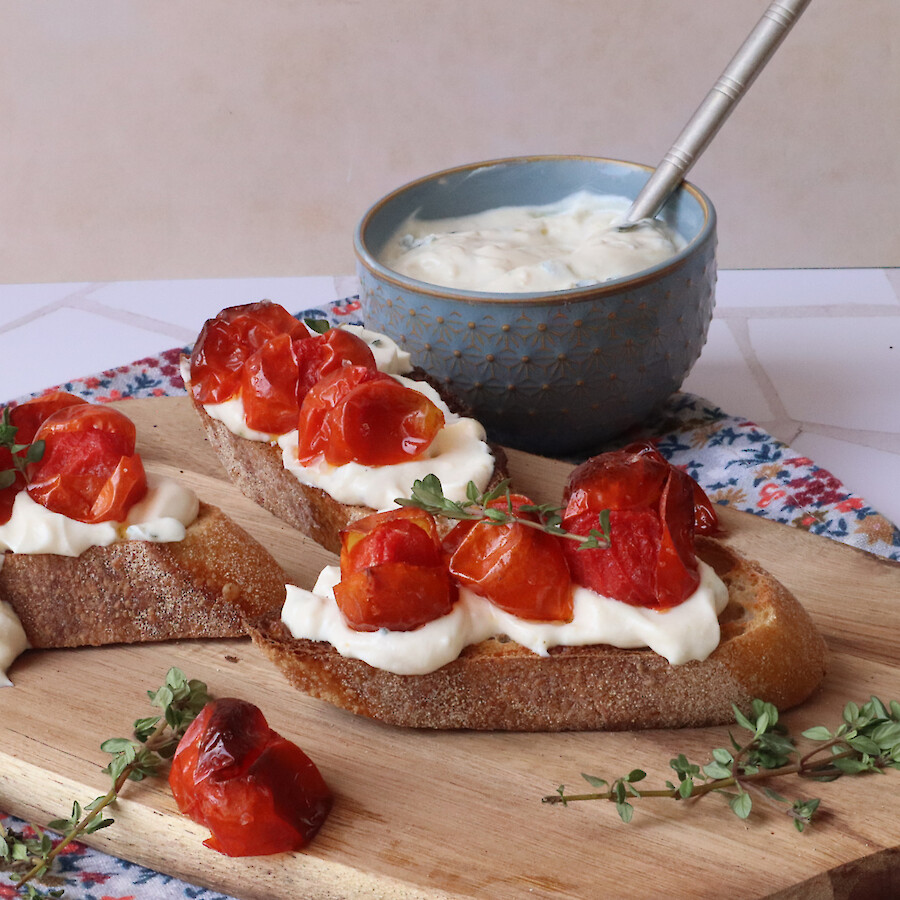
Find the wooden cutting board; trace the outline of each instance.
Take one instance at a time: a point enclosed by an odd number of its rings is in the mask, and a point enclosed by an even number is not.
[[[100,741],[129,734],[133,719],[151,713],[145,691],[159,687],[170,665],[206,682],[213,696],[240,696],[260,705],[273,727],[306,749],[337,795],[334,810],[308,852],[252,859],[229,859],[201,846],[207,832],[178,814],[164,780],[129,785],[113,813],[117,823],[88,839],[100,849],[240,898],[631,897],[818,897],[900,895],[900,772],[841,780],[832,784],[779,784],[781,793],[822,797],[824,810],[814,826],[799,835],[784,815],[761,810],[742,822],[715,796],[694,803],[640,800],[632,823],[624,826],[609,803],[581,803],[564,808],[540,803],[562,783],[582,791],[581,771],[608,778],[640,766],[658,784],[671,775],[667,762],[680,752],[703,764],[711,748],[728,744],[728,728],[607,734],[503,734],[414,732],[360,719],[293,691],[247,639],[25,653],[10,671],[16,688],[0,691],[0,808],[40,824],[69,812],[74,799],[84,804],[108,789]],[[831,669],[820,692],[805,706],[784,716],[795,733],[815,724],[837,725],[844,702],[900,698],[898,615],[900,611],[900,566],[795,529],[724,509],[721,515],[733,545],[761,561],[806,603],[831,647]],[[294,581],[308,587],[329,555],[246,500],[231,487],[204,440],[185,399],[130,400],[121,405],[137,423],[147,469],[181,475],[205,499],[221,506],[272,551]],[[567,465],[513,452],[510,465],[517,484],[538,501],[558,500]]]

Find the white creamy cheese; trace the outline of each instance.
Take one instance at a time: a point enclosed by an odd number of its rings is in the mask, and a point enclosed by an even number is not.
[[[46,553],[68,556],[78,556],[91,546],[106,546],[122,539],[154,540],[160,542],[178,541],[184,539],[185,529],[198,515],[199,501],[192,491],[172,479],[148,474],[148,492],[144,499],[132,507],[125,522],[83,523],[52,511],[37,503],[23,489],[16,496],[11,517],[7,523],[0,526],[0,551],[31,554]]]
[[[399,273],[430,284],[475,291],[505,293],[565,290],[631,275],[667,260],[685,246],[683,238],[661,221],[649,218],[630,230],[619,231],[616,226],[632,202],[627,197],[595,194],[584,189],[554,203],[541,206],[504,206],[457,218],[426,220],[411,216],[394,232],[378,259],[382,264]]]
[[[495,463],[487,443],[484,428],[478,421],[452,413],[435,389],[424,382],[404,377],[412,368],[409,355],[387,336],[353,325],[344,325],[340,327],[362,338],[371,348],[379,370],[391,375],[401,383],[427,396],[444,414],[445,424],[427,450],[417,459],[387,466],[366,466],[354,463],[334,467],[321,460],[304,467],[297,461],[298,431],[294,430],[281,436],[256,432],[246,426],[243,405],[240,395],[221,403],[204,404],[204,409],[211,418],[221,422],[237,437],[278,445],[282,451],[283,464],[301,483],[321,488],[340,503],[365,506],[378,510],[393,507],[395,498],[408,496],[414,481],[432,473],[440,478],[445,496],[456,501],[465,501],[467,483],[472,480],[481,491],[485,490],[493,473]],[[187,386],[190,382],[189,367],[183,361],[182,374]]]
[[[0,687],[12,685],[5,672],[11,664],[29,645],[25,632],[18,617],[10,604],[5,601],[0,601]]]
[[[390,338],[384,334],[366,329],[362,326],[347,324],[338,327],[355,335],[365,342],[372,352],[379,370],[388,374],[401,375],[409,373],[413,368],[409,352],[403,350]]]
[[[394,374],[398,382],[427,396],[444,414],[445,422],[432,443],[420,456],[412,460],[385,466],[367,466],[352,462],[335,467],[320,459],[304,467],[297,460],[298,431],[293,431],[279,438],[278,443],[282,449],[284,466],[302,483],[320,488],[344,505],[361,505],[380,510],[394,507],[396,498],[408,496],[415,480],[434,474],[440,479],[445,496],[459,503],[466,499],[466,486],[471,480],[483,491],[489,482],[494,468],[494,459],[487,444],[484,428],[478,421],[453,414],[431,385]]]
[[[727,588],[710,567],[700,561],[701,585],[684,603],[664,612],[631,606],[580,587],[575,588],[573,621],[561,625],[530,622],[509,614],[463,587],[452,612],[410,632],[394,632],[384,629],[374,632],[359,632],[348,627],[334,599],[333,589],[340,579],[339,567],[325,567],[311,592],[289,584],[281,618],[294,637],[328,642],[344,657],[360,659],[377,668],[403,675],[428,674],[455,659],[464,647],[502,633],[542,657],[554,646],[580,646],[606,644],[621,648],[648,647],[675,665],[706,658],[718,646],[720,635],[718,616],[728,603]]]

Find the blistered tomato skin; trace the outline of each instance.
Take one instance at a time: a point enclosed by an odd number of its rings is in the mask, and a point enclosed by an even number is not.
[[[609,510],[610,530],[610,547],[605,549],[579,549],[571,542],[566,541],[565,552],[574,581],[599,593],[632,605],[665,610],[681,603],[699,586],[700,578],[694,547],[694,482],[687,474],[672,466],[659,454],[627,449],[599,455],[576,468],[571,475],[566,490],[567,503],[562,524],[566,531],[583,535],[598,527],[598,516],[604,510]]]
[[[10,410],[9,423],[16,428],[15,443],[22,445],[27,445],[32,443],[41,424],[52,414],[69,406],[85,404],[85,400],[67,392],[55,391],[27,401]],[[12,484],[0,491],[0,525],[6,524],[11,517],[16,495],[27,486],[25,476],[20,472],[16,472]],[[0,447],[0,471],[14,469],[12,453],[7,447]]]
[[[244,363],[270,340],[280,334],[287,334],[291,340],[305,338],[309,333],[306,327],[279,305],[267,300],[228,308],[222,311],[215,317],[206,321],[194,346],[190,361],[192,395],[199,403],[219,403],[230,399],[240,391]]]
[[[317,381],[346,365],[363,367],[374,373],[378,369],[370,347],[357,336],[341,329],[331,329],[324,334],[312,336],[302,342],[294,344],[299,366],[298,397],[298,408]],[[295,421],[291,427],[297,426]]]
[[[698,483],[694,482],[693,491],[694,515],[694,526],[695,534],[712,535],[719,534],[721,530],[715,506]],[[648,455],[665,464],[669,464],[665,458],[650,441],[642,441],[630,444],[624,448],[624,451],[643,455]]]
[[[460,522],[443,543],[450,554],[450,572],[457,581],[512,615],[531,621],[548,622],[570,622],[574,615],[573,588],[562,545],[562,539],[520,523],[498,525],[485,522]],[[522,518],[535,518],[521,510],[522,506],[532,505],[528,498],[514,494],[511,498],[514,511]],[[491,505],[500,509],[508,507],[505,499],[495,500]]]
[[[331,465],[337,466],[352,462],[373,466],[389,465],[416,459],[429,447],[444,423],[443,413],[424,395],[399,383],[389,375],[360,366],[347,365],[321,378],[308,393],[301,407],[298,425],[298,461],[305,466],[321,458]]]
[[[295,745],[270,728],[260,710],[252,704],[232,697],[210,702],[188,728],[176,751],[168,779],[179,810],[211,831],[204,845],[231,857],[265,855],[301,849],[315,836],[331,809],[334,797],[313,762]]]
[[[411,631],[450,612],[459,594],[447,568],[434,520],[429,514],[410,508],[398,508],[374,514],[353,522],[341,534],[341,581],[334,588],[335,600],[347,624],[357,631],[375,631],[383,627],[393,631]]]
[[[50,415],[38,428],[34,438],[45,442],[44,453],[40,461],[28,465],[28,495],[46,508],[82,522],[124,521],[131,506],[147,493],[146,477],[140,456],[135,453],[136,429],[131,420],[113,408],[84,403],[65,407]]]

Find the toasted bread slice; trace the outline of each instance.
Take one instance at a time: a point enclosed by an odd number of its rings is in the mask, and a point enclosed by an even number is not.
[[[277,615],[283,602],[286,575],[271,555],[216,507],[201,503],[197,519],[189,526],[183,542],[160,543],[132,540],[89,549],[77,557],[48,554],[19,554],[7,552],[0,571],[0,600],[8,601],[20,619],[32,648],[54,648],[181,639],[245,636],[244,618],[269,614]]]
[[[617,730],[703,726],[733,721],[732,703],[744,709],[754,697],[764,699],[783,709],[800,703],[812,693],[825,675],[826,646],[805,609],[785,587],[757,565],[712,538],[697,538],[698,555],[714,568],[728,587],[729,603],[720,617],[721,642],[708,659],[675,666],[649,649],[620,649],[609,646],[552,648],[549,657],[541,657],[501,635],[466,648],[458,659],[427,675],[396,675],[339,655],[328,643],[294,639],[275,613],[250,622],[250,636],[295,688],[352,712],[395,725],[420,728],[524,731]]]
[[[210,417],[201,404],[191,398],[206,434],[208,441],[232,481],[244,495],[333,553],[340,554],[340,533],[350,522],[373,513],[374,509],[364,506],[343,504],[321,489],[300,483],[283,465],[281,449],[262,442],[250,440],[235,435],[221,422]],[[490,445],[496,466],[489,487],[493,487],[507,476],[507,460],[502,448]],[[450,407],[459,412],[459,405],[445,397]],[[443,532],[453,524],[445,519]]]

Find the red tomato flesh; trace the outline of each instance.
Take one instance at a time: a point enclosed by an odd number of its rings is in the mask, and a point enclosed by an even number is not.
[[[15,443],[23,445],[31,444],[40,425],[53,413],[68,406],[87,403],[83,399],[67,392],[55,391],[27,401],[10,410],[9,423],[16,428]],[[7,523],[11,517],[16,495],[27,486],[25,476],[20,472],[16,472],[13,483],[0,491],[0,525]],[[12,452],[7,447],[0,447],[0,471],[14,469]]]
[[[519,523],[499,525],[482,521],[458,523],[445,542],[445,548],[451,550],[450,572],[457,581],[512,615],[531,621],[548,622],[570,622],[574,616],[573,588],[562,546],[563,539]],[[521,512],[521,506],[532,504],[529,499],[520,495],[512,495],[513,508],[520,516],[533,518]],[[499,498],[490,505],[501,510],[507,508],[507,501]]]
[[[317,381],[346,365],[363,367],[374,373],[377,369],[375,359],[369,346],[358,337],[350,332],[340,329],[331,329],[324,334],[312,336],[301,342],[295,342],[295,349],[299,364],[298,397],[298,408]],[[295,421],[291,427],[297,426]]]
[[[142,462],[135,452],[136,427],[125,415],[109,407],[81,404],[64,408],[52,414],[38,428],[34,440],[45,440],[44,455],[40,461],[29,465],[27,474],[29,495],[50,510],[89,524],[106,521],[124,521],[130,508],[146,494],[147,484]]]
[[[595,457],[573,470],[566,488],[567,505],[563,517],[563,528],[575,534],[586,535],[598,526],[599,513],[605,509],[610,511],[610,548],[581,550],[574,542],[566,541],[565,553],[573,579],[579,584],[625,603],[657,609],[670,608],[683,602],[699,586],[700,576],[694,548],[694,481],[685,473],[667,463],[661,455],[623,449]]]
[[[279,305],[268,301],[259,302],[226,308],[215,317],[206,321],[192,351],[190,362],[192,396],[200,403],[216,403],[225,401],[236,395],[240,389],[242,372],[245,361],[274,337],[286,333],[292,340],[305,338],[309,333],[306,327]]]
[[[347,624],[356,631],[376,631],[383,628],[393,631],[410,631],[451,612],[457,597],[457,590],[447,570],[442,566],[418,566],[402,562],[387,562],[366,568],[342,578],[334,589],[335,600]]]
[[[16,434],[16,443],[25,444],[33,442],[37,431],[41,424],[54,413],[70,406],[87,404],[86,400],[68,392],[56,391],[26,401],[13,409],[10,414],[10,423],[19,429]]]
[[[227,698],[208,703],[183,735],[173,759],[168,781],[180,811],[211,831],[204,845],[232,857],[264,855],[301,849],[315,836],[331,809],[334,798],[317,768],[301,749],[270,728],[259,708],[245,701]]]
[[[720,532],[720,527],[715,505],[709,498],[701,486],[694,480],[693,494],[694,512],[694,528],[696,534],[713,535]],[[632,452],[651,456],[663,463],[671,465],[649,440],[631,443],[623,449],[627,452]]]
[[[373,466],[390,465],[418,458],[429,447],[444,423],[444,417],[439,408],[420,392],[404,386],[388,375],[359,366],[350,365],[334,371],[317,382],[304,399],[300,412],[298,458],[302,464],[308,464],[321,457],[329,464],[337,466],[352,462]]]
[[[374,631],[384,627],[395,632],[412,630],[450,612],[457,598],[457,589],[447,569],[435,522],[429,514],[417,509],[403,507],[374,514],[357,520],[341,533],[341,581],[334,589],[336,602],[349,626],[360,631]]]
[[[271,434],[283,434],[295,428],[299,407],[297,392],[299,369],[295,345],[288,334],[280,334],[272,337],[245,360],[240,371],[240,393],[243,404],[245,420],[248,428]]]
[[[342,543],[340,564],[342,575],[352,574],[372,566],[391,561],[400,561],[419,566],[433,566],[442,564],[443,556],[434,518],[417,508],[405,507],[374,514],[357,520],[341,533]]]

